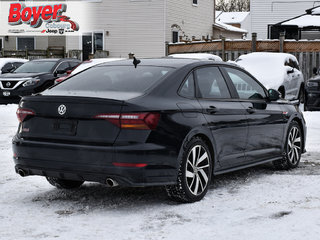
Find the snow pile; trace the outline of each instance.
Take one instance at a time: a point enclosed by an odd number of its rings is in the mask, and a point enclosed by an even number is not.
[[[184,54],[172,54],[167,57],[178,58],[184,58],[193,59],[206,60],[223,61],[219,56],[213,54],[203,53],[188,53]]]
[[[255,53],[252,53],[245,55],[240,56],[236,61],[236,63],[245,69],[253,75],[257,79],[268,89],[277,89],[281,86],[284,81],[288,80],[288,76],[287,71],[292,69],[291,67],[285,66],[285,62],[289,60],[290,58],[297,61],[293,55],[282,53],[276,53],[259,52]]]

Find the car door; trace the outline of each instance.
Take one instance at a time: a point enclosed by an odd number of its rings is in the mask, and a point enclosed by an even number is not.
[[[246,163],[251,163],[272,158],[276,156],[281,156],[281,149],[283,145],[283,141],[285,126],[285,113],[283,112],[280,104],[276,102],[272,102],[268,101],[267,93],[263,86],[248,74],[241,70],[230,67],[224,67],[224,70],[228,76],[236,92],[241,103],[246,110],[246,115],[248,123],[248,140],[245,147],[246,157]]]
[[[299,69],[298,63],[294,60],[292,59],[288,59],[285,64],[285,65],[287,69],[287,75],[285,81],[285,85],[284,83],[286,94],[286,99],[297,99],[300,89],[301,84],[303,79],[302,74]]]
[[[210,130],[213,136],[217,159],[220,165],[216,166],[216,170],[229,168],[242,163],[245,159],[244,151],[246,144],[246,139],[248,132],[248,127],[244,108],[239,101],[233,99],[228,86],[219,68],[215,66],[207,66],[195,70],[194,73],[196,81],[197,97],[202,107],[204,115],[207,121],[207,126]]]

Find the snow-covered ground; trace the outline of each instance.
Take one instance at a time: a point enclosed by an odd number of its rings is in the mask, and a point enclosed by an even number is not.
[[[320,231],[320,149],[320,128],[318,124],[320,117],[320,112],[305,112],[308,128],[307,153],[303,156],[300,168],[290,171],[275,171],[269,166],[262,166],[216,177],[215,182],[202,202],[191,204],[178,204],[167,200],[165,191],[161,188],[129,188],[111,189],[99,184],[88,183],[79,189],[70,191],[58,190],[48,184],[43,177],[29,177],[23,178],[14,173],[14,165],[12,160],[11,139],[15,132],[18,124],[15,114],[16,105],[0,106],[0,239],[85,239],[150,240],[154,239],[195,240],[230,239],[243,240],[268,240],[272,239],[309,240],[319,239]]]

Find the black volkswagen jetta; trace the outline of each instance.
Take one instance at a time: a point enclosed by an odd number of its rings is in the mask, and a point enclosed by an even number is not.
[[[24,64],[11,73],[3,74],[0,77],[0,100],[8,100],[9,103],[11,99],[12,100],[17,99],[19,100],[21,96],[25,96],[30,95],[34,93],[38,93],[48,88],[54,84],[54,80],[58,77],[66,73],[67,71],[72,69],[81,62],[77,59],[39,59],[30,61]]]
[[[21,122],[13,143],[14,158],[16,172],[22,176],[39,175],[45,176],[50,183],[59,188],[77,188],[85,181],[105,183],[109,186],[146,186],[165,185],[170,198],[184,202],[193,202],[202,199],[206,193],[212,176],[272,161],[277,169],[290,169],[298,166],[305,145],[306,129],[302,114],[297,107],[279,99],[279,93],[274,90],[267,91],[258,81],[243,69],[229,64],[185,59],[143,59],[136,67],[128,60],[99,65],[81,73],[36,96],[23,97],[16,114]]]

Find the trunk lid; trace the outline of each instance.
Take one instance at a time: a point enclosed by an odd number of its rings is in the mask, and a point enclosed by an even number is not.
[[[94,98],[78,97],[43,96],[24,97],[20,104],[20,108],[29,109],[34,111],[35,115],[28,117],[21,125],[19,131],[21,137],[28,139],[59,142],[78,143],[98,145],[112,145],[120,132],[119,128],[110,122],[102,119],[97,119],[94,117],[100,114],[120,113],[124,102],[118,100]]]

